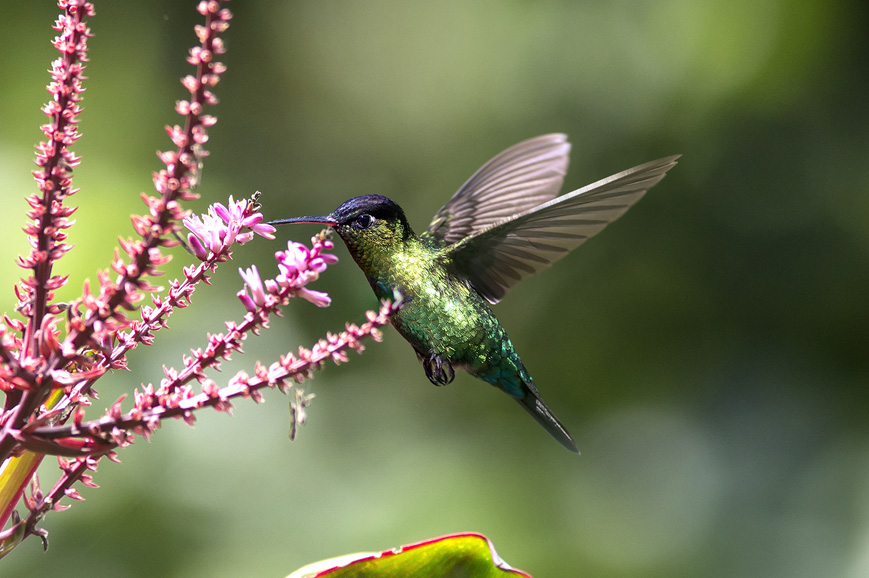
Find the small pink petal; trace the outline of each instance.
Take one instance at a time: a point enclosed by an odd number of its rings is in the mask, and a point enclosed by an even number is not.
[[[191,232],[188,236],[188,243],[195,256],[199,259],[203,261],[207,259],[208,255],[208,251],[196,235]]]
[[[331,299],[329,295],[323,292],[316,291],[303,287],[298,290],[298,295],[308,301],[319,307],[327,307],[331,304]]]

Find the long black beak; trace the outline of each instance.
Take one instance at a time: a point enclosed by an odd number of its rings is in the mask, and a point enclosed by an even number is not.
[[[330,214],[325,216],[309,216],[288,218],[271,221],[265,224],[274,226],[277,225],[301,223],[323,224],[333,226],[337,225],[338,223]]]

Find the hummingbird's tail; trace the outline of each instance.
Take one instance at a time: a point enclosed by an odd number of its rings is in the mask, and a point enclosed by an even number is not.
[[[523,408],[557,440],[566,448],[576,453],[580,453],[574,441],[565,428],[550,409],[541,398],[533,382],[525,381],[523,389],[525,394],[522,398],[516,398]]]

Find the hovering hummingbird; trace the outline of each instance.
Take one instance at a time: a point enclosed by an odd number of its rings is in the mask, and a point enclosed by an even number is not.
[[[619,173],[562,196],[557,196],[568,166],[570,145],[563,134],[548,134],[522,142],[502,152],[480,168],[437,213],[426,231],[416,236],[399,205],[383,195],[368,194],[349,199],[328,215],[278,219],[269,224],[314,223],[329,225],[338,233],[379,299],[392,299],[396,289],[407,301],[391,320],[394,327],[413,346],[429,380],[436,385],[446,385],[454,379],[454,368],[460,368],[512,396],[561,444],[578,454],[576,443],[543,400],[505,330],[488,305],[497,303],[516,282],[547,267],[621,216],[675,165],[678,155],[656,160]]]

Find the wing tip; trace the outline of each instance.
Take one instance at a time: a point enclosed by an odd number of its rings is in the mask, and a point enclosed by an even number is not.
[[[549,140],[553,142],[568,142],[568,136],[566,133],[556,132],[551,133],[545,133],[545,134],[530,138],[526,142],[530,141],[539,140]]]
[[[556,133],[548,133],[524,140],[506,149],[501,154],[507,153],[511,151],[525,150],[552,149],[551,153],[555,153],[562,156],[568,156],[572,146],[566,133],[554,132]]]
[[[635,172],[639,172],[656,168],[660,169],[663,172],[667,172],[678,163],[678,160],[682,157],[682,153],[662,157],[652,161],[647,162],[627,170],[622,173]]]

